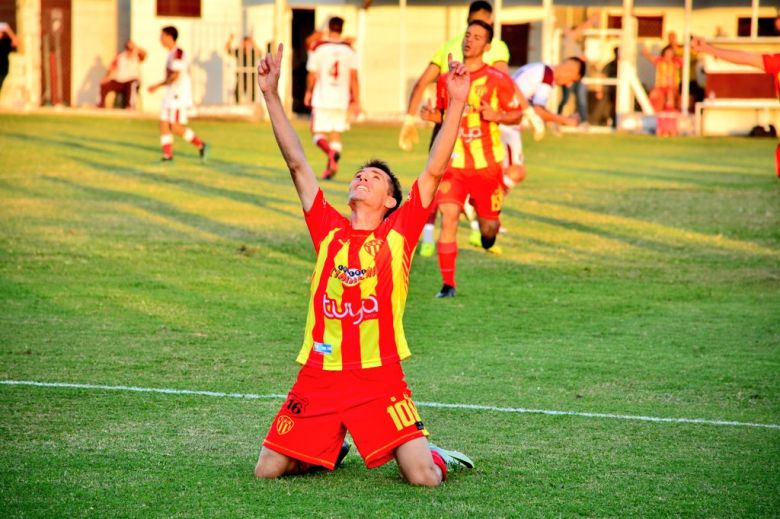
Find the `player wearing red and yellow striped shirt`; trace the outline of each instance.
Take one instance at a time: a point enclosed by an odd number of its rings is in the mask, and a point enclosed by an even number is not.
[[[499,227],[499,216],[503,203],[502,172],[505,150],[500,138],[499,124],[513,124],[519,122],[522,116],[516,88],[509,76],[485,64],[482,59],[483,52],[489,47],[493,34],[492,26],[478,19],[469,23],[463,42],[464,63],[471,73],[472,82],[467,100],[468,109],[462,120],[450,167],[442,180],[437,199],[442,216],[440,237],[438,244],[438,256],[443,285],[437,297],[451,297],[455,295],[455,273],[457,253],[457,232],[458,218],[468,197],[477,213],[482,246],[487,251],[494,247]],[[438,100],[439,109],[443,109],[446,102],[446,98]]]
[[[462,64],[451,61],[448,88],[452,100],[440,133],[432,148],[427,166],[413,185],[408,200],[402,205],[399,181],[384,162],[373,160],[361,167],[350,182],[348,199],[351,212],[349,217],[341,216],[325,199],[299,141],[286,116],[277,91],[282,59],[282,45],[275,57],[269,53],[258,66],[258,83],[263,94],[277,142],[289,169],[301,202],[317,256],[311,284],[311,296],[303,346],[297,360],[303,364],[297,379],[268,431],[255,470],[256,477],[269,478],[305,473],[321,467],[333,470],[339,463],[350,446],[343,441],[348,430],[368,468],[377,467],[395,458],[403,477],[414,485],[437,486],[445,479],[448,466],[457,462],[473,467],[467,456],[428,444],[428,434],[415,407],[399,362],[410,355],[404,334],[402,319],[407,295],[409,270],[413,251],[454,145],[469,86],[469,73]]]

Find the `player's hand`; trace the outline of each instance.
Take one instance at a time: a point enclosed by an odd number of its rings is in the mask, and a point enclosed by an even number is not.
[[[570,126],[577,126],[581,123],[580,118],[578,114],[575,114],[571,116],[566,118],[564,124]]]
[[[278,83],[280,74],[283,52],[283,44],[280,43],[275,57],[272,52],[267,53],[260,61],[258,65],[258,85],[261,91],[264,95],[278,92]]]
[[[451,102],[455,101],[466,102],[470,86],[470,75],[468,70],[463,63],[454,60],[450,52],[448,55],[449,70],[446,81],[448,94]]]
[[[348,114],[350,121],[355,121],[359,120],[362,109],[360,103],[352,101],[348,108]]]
[[[494,110],[492,106],[483,98],[480,103],[480,106],[477,111],[481,114],[481,118],[485,121],[490,122],[497,122],[500,117],[498,112]]]
[[[303,102],[304,106],[311,108],[312,93],[308,91],[305,94]]]
[[[540,141],[544,137],[546,129],[546,125],[544,121],[536,112],[533,106],[529,105],[523,112],[524,117],[527,119],[533,130],[534,141]]]
[[[407,114],[405,117],[399,136],[398,145],[404,151],[411,151],[414,145],[418,143],[419,139],[416,123],[415,116]]]
[[[421,109],[421,118],[426,121],[437,123],[441,123],[441,112],[433,106],[430,99],[428,99],[425,105]]]
[[[151,93],[152,93],[160,86],[158,85],[150,85],[148,88],[148,92]]]

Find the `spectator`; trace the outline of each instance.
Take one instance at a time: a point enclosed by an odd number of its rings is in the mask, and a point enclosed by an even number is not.
[[[145,50],[135,44],[132,40],[128,40],[123,51],[116,55],[100,85],[100,96],[98,107],[105,108],[105,100],[108,93],[113,92],[121,95],[121,108],[132,108],[133,91],[138,88],[140,73],[140,65],[144,60],[147,54]]]
[[[583,34],[585,30],[596,25],[599,19],[598,13],[591,16],[586,20],[578,25],[564,30],[563,37],[563,43],[561,56],[565,58],[575,57],[587,63],[583,48]],[[568,86],[562,86],[562,97],[557,110],[558,114],[561,113],[571,94],[575,93],[576,111],[583,127],[587,127],[588,122],[587,88],[581,79]]]
[[[248,102],[254,102],[256,98],[256,68],[261,58],[261,50],[256,44],[250,35],[244,36],[239,46],[233,47],[233,41],[235,36],[231,33],[225,47],[227,53],[234,56],[236,61],[236,75],[235,100],[237,103]]]
[[[0,22],[0,92],[2,89],[3,83],[9,72],[9,55],[17,49],[18,45],[18,38],[8,23]]]
[[[679,102],[680,98],[679,92],[680,88],[680,74],[683,62],[677,57],[671,45],[668,45],[662,49],[660,56],[652,56],[646,47],[642,47],[642,54],[655,65],[656,74],[654,87],[651,91],[649,96],[651,104],[658,114],[657,121],[657,135],[676,135],[676,114],[680,108]]]
[[[697,78],[698,54],[695,50],[691,49],[690,53],[689,74],[689,94],[692,100],[689,106],[689,111],[693,111],[694,106],[696,102],[703,101],[705,93],[703,88],[698,82]],[[684,47],[679,43],[675,32],[670,32],[668,36],[670,45],[674,51],[676,57],[682,61],[684,54]]]

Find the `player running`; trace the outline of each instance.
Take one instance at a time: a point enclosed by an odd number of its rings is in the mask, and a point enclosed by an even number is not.
[[[455,277],[457,253],[457,233],[458,219],[468,197],[476,212],[478,219],[481,245],[486,250],[493,250],[499,228],[499,215],[502,207],[503,193],[501,184],[503,163],[505,151],[500,139],[499,124],[514,124],[520,121],[522,114],[515,86],[509,76],[484,63],[481,57],[493,38],[493,27],[482,20],[474,20],[469,23],[462,45],[465,65],[471,75],[471,83],[468,97],[468,110],[462,119],[458,139],[455,146],[451,163],[442,181],[437,197],[437,202],[442,215],[440,236],[437,249],[443,285],[436,297],[442,298],[455,296]],[[440,97],[437,103],[441,110],[448,104],[446,99]]]
[[[341,133],[349,129],[348,117],[359,115],[360,107],[356,54],[349,44],[341,39],[344,20],[338,17],[332,17],[328,22],[329,32],[328,37],[318,42],[309,54],[307,65],[308,75],[304,104],[312,107],[311,128],[314,143],[327,155],[327,165],[322,175],[322,179],[330,179],[337,173],[340,156],[342,150]]]
[[[317,257],[311,283],[311,295],[303,345],[297,359],[303,366],[287,399],[275,417],[263,444],[255,470],[256,477],[271,478],[337,467],[350,446],[343,441],[348,430],[368,468],[375,468],[395,458],[402,475],[410,484],[437,487],[447,476],[448,467],[461,463],[470,468],[474,464],[463,454],[443,450],[428,443],[428,434],[413,403],[400,363],[410,355],[403,329],[403,314],[408,291],[409,269],[414,249],[454,145],[469,88],[469,73],[463,65],[453,61],[448,76],[449,108],[425,168],[411,188],[410,196],[403,205],[399,181],[384,162],[373,160],[361,167],[350,182],[348,200],[351,211],[347,219],[336,211],[325,199],[298,138],[284,112],[277,90],[283,51],[281,44],[275,57],[269,53],[258,66],[258,83],[266,102],[276,140],[289,169],[298,194]]]
[[[205,159],[208,147],[206,143],[196,136],[193,130],[186,126],[188,119],[188,111],[193,105],[192,100],[191,83],[188,71],[189,63],[183,50],[177,46],[178,30],[172,26],[167,26],[162,29],[160,39],[162,45],[169,51],[166,61],[166,71],[165,78],[162,82],[149,86],[148,91],[151,93],[163,86],[167,87],[164,95],[160,117],[160,139],[162,150],[162,161],[173,161],[173,134],[180,136],[197,148],[201,159]]]

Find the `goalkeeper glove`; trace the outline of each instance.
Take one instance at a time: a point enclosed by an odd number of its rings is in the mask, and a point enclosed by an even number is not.
[[[419,142],[418,134],[416,126],[416,117],[412,115],[407,114],[404,119],[401,129],[398,142],[400,148],[404,151],[411,151],[413,145]]]
[[[545,124],[541,117],[537,114],[533,107],[529,105],[530,106],[523,111],[524,116],[527,118],[533,129],[534,135],[534,140],[539,141],[544,137],[545,133]]]

